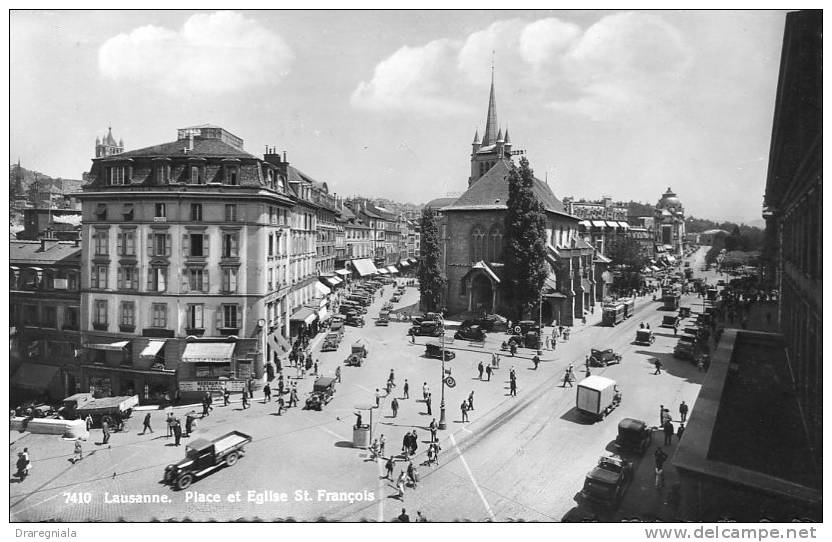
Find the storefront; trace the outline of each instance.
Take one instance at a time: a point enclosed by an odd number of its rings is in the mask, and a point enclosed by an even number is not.
[[[179,385],[180,392],[183,399],[191,399],[200,398],[207,392],[214,394],[219,394],[226,389],[232,392],[242,391],[251,376],[252,365],[244,360],[236,360],[234,356],[237,345],[236,341],[203,341],[195,340],[187,343],[181,358]]]
[[[316,321],[317,317],[315,309],[310,307],[302,307],[290,316],[290,335],[292,339],[292,343],[297,338],[305,334],[309,335],[312,331],[312,324]]]

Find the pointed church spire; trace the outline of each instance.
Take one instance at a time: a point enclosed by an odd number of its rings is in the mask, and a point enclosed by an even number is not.
[[[476,129],[474,139],[472,143],[473,144],[479,144],[480,142],[479,138],[478,129]]]
[[[497,132],[498,128],[494,84],[494,72],[493,59],[492,61],[492,73],[489,102],[488,109],[485,132],[483,136],[482,144],[485,146],[494,145],[496,141]]]
[[[503,135],[501,127],[498,131],[497,136],[497,142],[499,143],[504,142]]]
[[[509,133],[508,127],[506,128],[504,139],[506,144],[509,145],[511,142],[510,138]]]

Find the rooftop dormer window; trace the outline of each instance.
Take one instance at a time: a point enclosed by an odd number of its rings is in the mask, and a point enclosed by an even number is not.
[[[109,169],[109,185],[124,185],[126,177],[126,168],[123,166],[111,166]]]

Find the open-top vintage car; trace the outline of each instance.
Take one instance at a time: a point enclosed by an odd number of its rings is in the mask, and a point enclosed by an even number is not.
[[[616,455],[600,456],[598,463],[586,476],[584,486],[580,493],[581,498],[590,503],[598,504],[605,507],[613,508],[619,504],[627,487],[632,479],[632,464]]]
[[[315,380],[311,394],[306,400],[305,408],[311,410],[316,410],[320,411],[324,405],[328,403],[332,398],[332,396],[335,392],[335,378],[327,377],[320,377]]]
[[[622,359],[621,354],[614,352],[611,348],[603,349],[592,348],[589,360],[590,366],[605,367],[612,364],[621,363]]]

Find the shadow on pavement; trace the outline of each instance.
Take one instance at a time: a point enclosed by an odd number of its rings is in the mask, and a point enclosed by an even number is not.
[[[594,421],[591,420],[581,414],[575,406],[561,416],[560,419],[568,421],[582,425],[593,425]]]
[[[334,443],[335,448],[336,447],[343,448],[353,448],[353,442],[351,441],[339,441]]]

